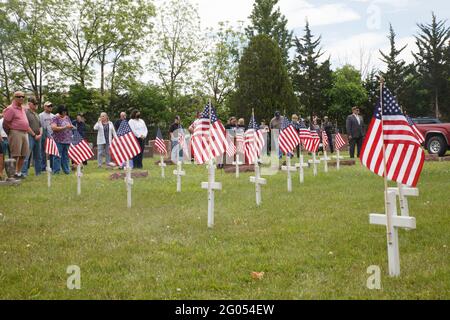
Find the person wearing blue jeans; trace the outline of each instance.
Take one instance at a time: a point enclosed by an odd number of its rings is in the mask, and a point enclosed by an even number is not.
[[[39,116],[37,112],[37,101],[33,96],[28,99],[28,108],[25,113],[29,124],[28,134],[28,138],[29,150],[28,154],[21,169],[22,176],[27,176],[31,161],[31,156],[33,156],[34,162],[35,171],[35,175],[38,176],[41,172],[41,150],[40,142],[42,135],[42,129]]]
[[[70,144],[61,143],[57,143],[57,146],[60,157],[54,157],[53,164],[53,173],[55,174],[59,174],[61,170],[66,174],[70,174],[70,167],[68,154],[68,150],[70,146]]]
[[[65,174],[70,174],[70,167],[69,162],[68,151],[72,138],[72,131],[73,127],[72,122],[68,116],[68,110],[63,104],[58,107],[58,112],[52,120],[51,128],[53,132],[53,137],[58,149],[60,157],[53,157],[53,173],[58,174],[62,169]]]

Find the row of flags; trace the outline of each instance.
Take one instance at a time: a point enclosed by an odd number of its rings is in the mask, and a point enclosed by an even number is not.
[[[411,186],[416,186],[424,163],[424,152],[421,146],[425,139],[411,119],[403,114],[395,98],[387,88],[383,88],[381,100],[375,107],[374,114],[364,141],[361,156],[361,163],[371,171],[381,176],[387,175],[387,179]],[[264,138],[253,114],[250,120],[248,128],[245,132],[239,132],[236,136],[236,146],[227,134],[212,105],[207,104],[195,126],[192,141],[195,163],[202,164],[225,153],[232,158],[237,152],[244,152],[248,163],[253,164],[260,157],[264,144]],[[298,131],[288,119],[284,117],[278,141],[281,151],[287,154],[291,153],[298,145],[302,145],[309,152],[317,152],[320,144],[320,138],[316,130],[302,126]],[[141,152],[140,146],[126,120],[121,122],[117,135],[111,143],[111,154],[115,162],[119,165],[132,158]],[[90,159],[93,155],[92,151],[87,143],[75,129],[69,151],[69,157],[77,164]],[[155,144],[160,154],[166,154],[167,150],[160,129],[158,128]],[[45,150],[47,154],[60,156],[53,138],[47,137]],[[338,132],[335,137],[335,143],[336,149],[341,149],[346,143]],[[180,133],[178,142],[185,152],[187,148],[184,134]],[[329,144],[328,138],[325,131],[322,131],[322,142],[325,149]]]

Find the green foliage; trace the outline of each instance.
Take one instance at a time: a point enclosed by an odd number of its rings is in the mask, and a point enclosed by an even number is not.
[[[275,10],[278,0],[255,0],[253,6],[253,10],[249,18],[251,23],[246,29],[247,37],[251,38],[257,35],[262,34],[270,36],[278,45],[281,50],[284,64],[287,68],[289,56],[289,49],[293,46],[291,45],[293,32],[287,29],[287,20],[284,15],[282,15],[279,7]]]
[[[361,106],[368,98],[366,90],[361,81],[361,74],[352,66],[346,65],[341,68],[336,70],[333,75],[333,86],[329,93],[332,100],[332,105],[329,110],[329,114],[332,118],[337,120],[339,124],[343,124],[345,122],[346,116],[350,114],[352,106]]]
[[[293,91],[291,82],[281,56],[281,52],[277,44],[267,35],[261,34],[252,38],[249,45],[244,52],[239,65],[238,77],[236,81],[236,92],[233,97],[232,108],[233,113],[240,117],[249,118],[251,114],[252,108],[254,108],[257,119],[268,119],[276,109],[290,113],[296,110],[297,106],[297,101]]]
[[[306,24],[304,37],[300,38],[296,37],[294,41],[296,48],[296,55],[292,63],[292,75],[294,90],[299,100],[301,108],[301,112],[305,113],[312,118],[313,113],[320,116],[325,116],[330,105],[329,93],[333,81],[331,68],[329,59],[319,64],[319,59],[323,54],[320,48],[320,44],[321,36],[314,40],[308,22]]]

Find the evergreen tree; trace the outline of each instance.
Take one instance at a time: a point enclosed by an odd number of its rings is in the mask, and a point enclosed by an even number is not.
[[[296,37],[294,41],[296,48],[296,55],[293,62],[292,75],[294,90],[299,99],[301,107],[308,115],[316,114],[322,116],[326,114],[330,103],[330,99],[328,93],[332,86],[332,72],[330,68],[330,63],[329,59],[322,63],[319,63],[319,59],[323,54],[320,47],[321,36],[314,40],[314,38],[309,27],[308,21],[305,28],[305,36],[300,39]]]
[[[403,98],[402,94],[404,90],[405,82],[404,84],[406,68],[405,65],[405,61],[399,59],[399,55],[404,51],[407,45],[397,50],[395,40],[396,35],[393,28],[390,23],[390,33],[388,37],[390,41],[390,53],[383,53],[380,49],[381,59],[382,61],[387,64],[387,68],[386,72],[381,72],[381,74],[385,80],[386,86],[396,95],[401,105],[403,102]]]
[[[436,15],[433,12],[431,24],[418,24],[420,32],[416,37],[416,44],[418,48],[418,52],[413,54],[415,58],[419,75],[423,78],[423,82],[425,86],[429,91],[429,100],[436,117],[440,119],[441,113],[450,114],[448,107],[448,93],[448,73],[446,76],[447,65],[446,67],[445,55],[447,50],[448,42],[450,38],[450,27],[446,27],[446,21],[437,21]],[[445,106],[444,110],[440,110],[441,106]]]
[[[283,63],[280,49],[274,41],[267,35],[259,35],[252,38],[248,47],[245,49],[240,61],[237,80],[236,81],[236,91],[233,97],[232,105],[232,109],[237,116],[248,118],[251,113],[251,109],[254,108],[257,119],[269,118],[276,109],[282,111],[291,112],[294,110],[297,103],[287,71]]]
[[[246,33],[249,39],[259,34],[264,34],[270,36],[279,46],[282,52],[282,57],[286,67],[288,64],[288,53],[291,46],[293,32],[287,30],[287,20],[284,15],[281,14],[279,6],[276,10],[275,7],[279,0],[255,0],[252,13],[250,16],[251,24],[246,29]]]

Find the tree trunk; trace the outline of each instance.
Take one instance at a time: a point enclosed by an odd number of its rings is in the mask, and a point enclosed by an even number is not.
[[[439,106],[439,101],[438,90],[435,90],[435,106],[436,118],[439,119],[440,119]]]

